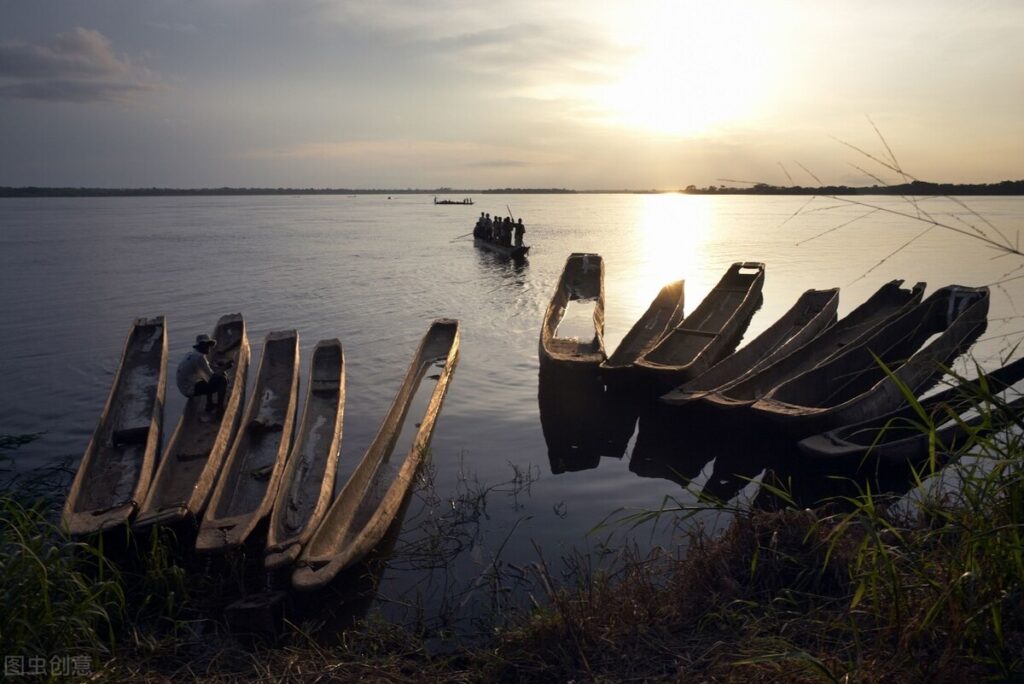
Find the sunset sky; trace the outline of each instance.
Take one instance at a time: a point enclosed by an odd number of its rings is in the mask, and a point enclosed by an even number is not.
[[[143,187],[256,186],[382,188],[566,187],[580,189],[669,189],[717,183],[724,178],[810,185],[815,182],[801,166],[828,183],[873,184],[853,166],[868,162],[836,139],[879,152],[873,120],[907,171],[926,181],[983,182],[1024,178],[1024,3],[1020,0],[796,1],[632,2],[415,0],[373,2],[369,0],[109,0],[0,0],[0,185]]]

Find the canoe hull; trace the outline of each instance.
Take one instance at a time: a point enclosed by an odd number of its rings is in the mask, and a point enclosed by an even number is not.
[[[596,367],[606,359],[604,347],[604,264],[600,254],[574,253],[568,257],[552,298],[546,311],[540,335],[539,358],[541,366],[556,364],[566,367]],[[565,315],[567,307],[573,301],[594,301],[593,324],[593,336],[587,340],[557,336],[557,329]]]
[[[658,343],[668,331],[676,327],[684,318],[685,290],[685,280],[679,280],[664,286],[645,312],[631,328],[623,338],[613,354],[600,364],[600,371],[603,378],[609,385],[616,386],[627,385],[635,370],[634,363]]]
[[[474,238],[474,245],[481,249],[492,252],[501,256],[514,259],[524,259],[528,254],[530,246],[510,246],[500,245],[496,243],[478,238]]]
[[[148,490],[160,447],[166,384],[167,343],[166,322],[162,315],[151,319],[138,319],[132,323],[101,417],[83,456],[62,512],[62,523],[66,531],[73,536],[95,534],[128,522],[137,511]]]
[[[231,362],[231,368],[226,371],[228,386],[224,399],[224,414],[217,417],[204,411],[205,397],[197,397],[187,400],[183,413],[170,440],[164,449],[148,495],[133,525],[138,530],[154,524],[173,525],[189,521],[197,525],[238,427],[241,415],[250,355],[250,348],[242,314],[230,314],[219,318],[212,335],[218,344],[211,353],[211,362],[218,367]]]

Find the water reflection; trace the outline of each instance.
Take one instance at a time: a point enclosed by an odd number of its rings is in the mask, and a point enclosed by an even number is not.
[[[482,273],[488,276],[497,276],[507,283],[521,286],[526,283],[527,268],[529,264],[528,258],[511,258],[495,252],[478,248],[474,248],[477,258],[477,263]]]
[[[633,433],[639,409],[638,404],[623,401],[607,393],[596,368],[568,369],[552,364],[542,366],[539,379],[538,400],[542,431],[547,445],[550,465],[552,474],[596,468],[602,456],[621,458]]]

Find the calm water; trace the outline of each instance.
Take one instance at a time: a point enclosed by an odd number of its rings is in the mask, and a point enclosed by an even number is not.
[[[434,317],[453,317],[462,320],[462,353],[433,441],[431,488],[422,489],[409,507],[395,562],[383,577],[384,611],[403,615],[402,601],[418,596],[437,606],[443,589],[454,590],[468,607],[537,559],[536,543],[550,563],[572,549],[598,550],[607,538],[632,540],[641,550],[670,540],[672,525],[609,528],[588,536],[588,531],[618,509],[657,508],[665,497],[692,500],[661,464],[631,463],[632,422],[615,426],[616,444],[575,460],[557,445],[551,457],[539,417],[537,345],[541,318],[566,257],[572,251],[599,252],[606,262],[606,342],[609,354],[665,282],[686,278],[686,310],[690,312],[734,260],[767,262],[764,304],[752,321],[747,340],[765,328],[809,288],[842,287],[841,316],[890,279],[973,285],[989,284],[1022,264],[962,236],[935,228],[892,257],[892,251],[923,231],[924,225],[883,212],[810,240],[865,213],[826,199],[737,197],[693,197],[672,195],[476,196],[476,207],[434,206],[430,196],[407,196],[58,199],[0,201],[0,433],[46,432],[41,440],[17,452],[16,469],[27,470],[53,464],[84,449],[104,402],[125,336],[134,317],[167,315],[172,369],[199,332],[209,332],[219,315],[240,310],[246,318],[256,364],[266,332],[292,327],[300,331],[303,374],[318,338],[341,338],[348,365],[348,393],[339,477],[345,478],[375,434],[421,337]],[[456,237],[470,231],[480,210],[504,215],[507,205],[526,222],[530,259],[524,266],[503,261]],[[1024,302],[1018,280],[993,291],[989,330],[974,349],[977,362],[993,367],[1018,339],[1022,325],[1012,301]],[[1024,198],[973,198],[969,205],[1009,236],[1024,225]],[[992,229],[947,200],[928,200],[924,207],[949,221]],[[689,473],[700,483],[712,473],[714,453],[697,453]],[[168,434],[184,404],[170,384],[165,418]],[[865,201],[901,211],[910,206],[898,198],[875,197]],[[450,531],[442,552],[430,546],[431,528]]]

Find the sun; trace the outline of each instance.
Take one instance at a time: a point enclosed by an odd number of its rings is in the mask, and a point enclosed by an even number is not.
[[[770,74],[774,56],[767,42],[774,22],[774,15],[754,10],[754,4],[677,2],[657,2],[624,30],[634,36],[626,41],[636,46],[635,56],[622,69],[612,83],[593,90],[594,103],[608,124],[673,136],[700,136],[726,124],[753,119],[759,114],[772,90]]]

